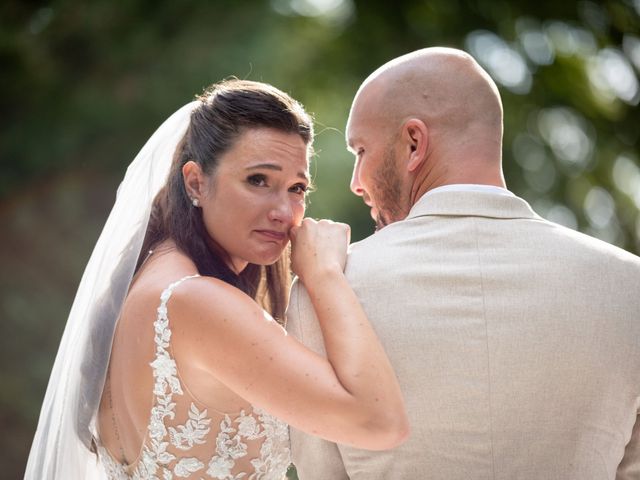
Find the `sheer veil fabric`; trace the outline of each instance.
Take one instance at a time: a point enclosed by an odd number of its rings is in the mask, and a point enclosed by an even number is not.
[[[91,256],[82,278],[71,309],[48,384],[25,473],[25,480],[66,480],[81,479],[94,480],[106,478],[97,456],[93,452],[93,442],[96,437],[95,422],[109,359],[116,322],[130,284],[145,234],[153,200],[166,181],[175,151],[188,128],[191,113],[201,102],[195,101],[182,107],[167,119],[154,133],[130,165],[118,190],[115,203]]]

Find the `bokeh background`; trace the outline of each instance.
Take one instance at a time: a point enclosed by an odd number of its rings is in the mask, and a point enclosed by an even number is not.
[[[334,218],[352,224],[354,240],[374,231],[367,209],[347,189],[353,161],[344,148],[344,126],[352,97],[361,81],[377,66],[396,56],[424,46],[442,45],[463,48],[475,56],[499,84],[505,107],[505,172],[510,189],[530,202],[541,215],[636,253],[640,250],[640,111],[640,0],[424,0],[420,1],[330,0],[128,0],[122,3],[109,0],[3,0],[0,7],[0,465],[1,478],[21,478],[52,363],[77,284],[113,201],[116,187],[131,159],[162,120],[212,82],[231,76],[272,83],[298,98],[317,120],[316,157],[312,168],[318,189],[311,197],[309,215]]]

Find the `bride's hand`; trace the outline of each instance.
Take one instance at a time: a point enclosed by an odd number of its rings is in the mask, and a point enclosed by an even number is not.
[[[304,218],[300,227],[291,227],[290,234],[292,250],[291,256],[292,270],[307,285],[315,276],[336,271],[343,271],[346,263],[347,249],[350,238],[350,227],[346,224],[334,222],[330,220],[322,220],[318,221],[308,218]]]

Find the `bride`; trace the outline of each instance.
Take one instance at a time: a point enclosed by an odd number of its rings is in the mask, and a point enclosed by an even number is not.
[[[368,449],[390,449],[404,440],[409,432],[400,390],[385,354],[343,273],[350,230],[344,224],[303,219],[313,130],[312,121],[297,101],[268,84],[230,79],[210,87],[198,100],[181,108],[158,129],[132,163],[118,191],[116,202],[83,276],[53,368],[24,479],[282,479],[290,462],[287,424],[329,440]],[[291,245],[291,267],[310,293],[325,339],[327,359],[307,349],[282,329],[289,285],[289,241]]]

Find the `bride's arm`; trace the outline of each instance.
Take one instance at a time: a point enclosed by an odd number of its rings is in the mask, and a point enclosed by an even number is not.
[[[394,372],[380,343],[344,273],[349,235],[349,226],[323,220],[318,223],[305,218],[303,227],[292,232],[292,267],[305,287],[312,303],[322,331],[328,360],[339,383],[360,407],[365,415],[369,415],[372,429],[369,433],[377,433],[372,428],[390,429],[391,435],[396,434],[395,441],[401,442],[409,432],[402,396]]]
[[[408,436],[408,422],[399,386],[385,353],[342,271],[347,243],[345,225],[329,223],[317,224],[306,219],[304,225],[293,233],[293,266],[308,290],[323,332],[328,358],[317,355],[290,336],[242,292],[218,280],[207,278],[190,282],[190,289],[178,289],[171,301],[172,317],[179,316],[182,328],[179,334],[193,356],[199,358],[214,376],[243,398],[261,407],[299,429],[332,441],[369,449],[386,449],[399,445]]]

